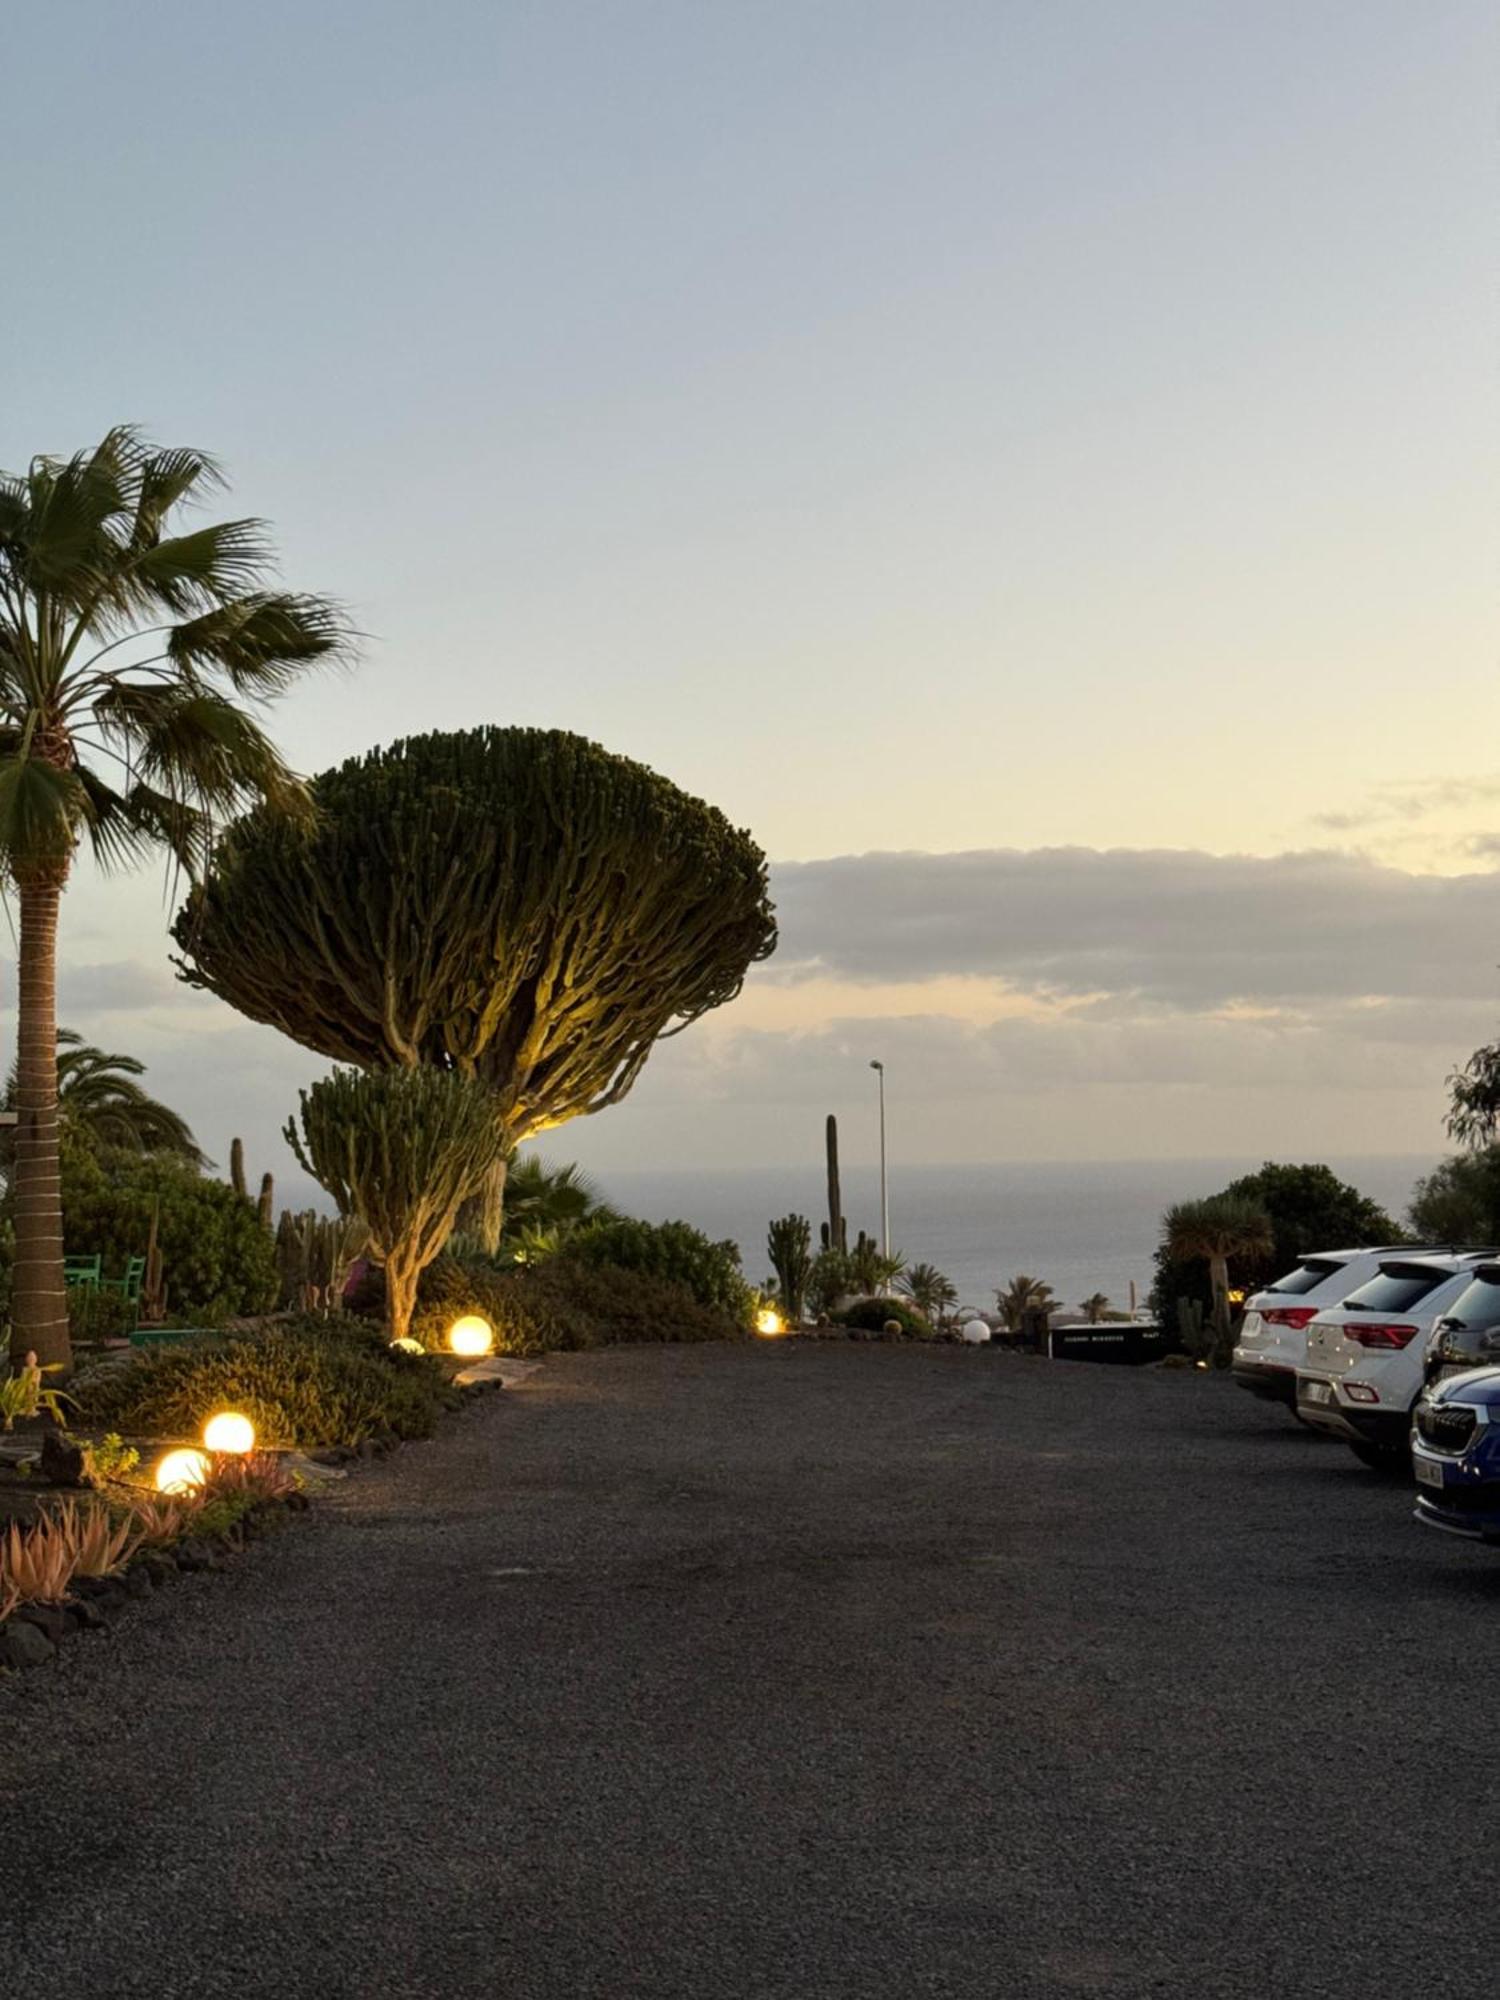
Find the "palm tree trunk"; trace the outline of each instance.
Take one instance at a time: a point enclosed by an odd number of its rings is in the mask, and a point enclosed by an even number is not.
[[[63,1265],[58,1116],[56,1013],[56,940],[60,897],[67,869],[29,872],[17,884],[20,908],[18,995],[17,1125],[14,1168],[16,1253],[13,1286],[12,1359],[34,1351],[41,1366],[71,1367],[71,1353]]]

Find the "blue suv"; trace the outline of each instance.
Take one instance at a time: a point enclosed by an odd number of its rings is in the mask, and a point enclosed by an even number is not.
[[[1435,1326],[1426,1357],[1427,1386],[1415,1406],[1411,1461],[1418,1486],[1415,1518],[1426,1525],[1488,1543],[1500,1544],[1500,1261],[1477,1267],[1467,1288]]]

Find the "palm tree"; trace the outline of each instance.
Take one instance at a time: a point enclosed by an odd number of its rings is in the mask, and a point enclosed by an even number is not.
[[[574,1163],[553,1167],[537,1155],[528,1154],[512,1163],[505,1181],[505,1232],[507,1236],[536,1231],[551,1232],[560,1238],[587,1221],[616,1220],[615,1213],[607,1207],[594,1181]]]
[[[134,1080],[144,1074],[145,1065],[136,1058],[88,1046],[76,1032],[58,1029],[57,1084],[60,1131],[95,1149],[113,1146],[141,1152],[169,1152],[202,1167],[208,1164],[184,1118],[149,1094]],[[0,1129],[0,1161],[8,1175],[12,1151],[9,1130]],[[18,1088],[17,1068],[13,1063],[7,1087],[6,1105],[14,1106]]]
[[[1226,1365],[1232,1346],[1228,1266],[1230,1258],[1269,1255],[1274,1243],[1273,1225],[1267,1211],[1250,1201],[1231,1195],[1221,1195],[1175,1205],[1163,1217],[1163,1236],[1169,1260],[1175,1263],[1198,1259],[1208,1262],[1212,1289],[1216,1361]]]
[[[243,519],[167,532],[173,511],[223,483],[211,459],[189,449],[156,449],[127,427],[66,461],[39,456],[23,474],[0,474],[0,869],[20,904],[13,1340],[16,1352],[34,1349],[42,1366],[69,1364],[59,1196],[55,984],[58,905],[81,841],[105,867],[123,866],[161,850],[189,874],[198,873],[221,819],[258,801],[299,815],[311,811],[307,795],[256,720],[252,707],[286,690],[309,665],[347,652],[352,635],[331,602],[269,589],[271,551],[261,523]]]
[[[898,1290],[930,1321],[941,1326],[945,1313],[959,1302],[957,1290],[946,1276],[932,1264],[920,1262],[910,1266],[898,1280]]]
[[[1053,1288],[1044,1281],[1022,1274],[1013,1278],[1008,1287],[996,1291],[995,1295],[998,1309],[1003,1317],[1007,1330],[1013,1333],[1021,1330],[1026,1310],[1030,1308],[1050,1309],[1056,1303]]]
[[[1080,1308],[1089,1324],[1100,1324],[1110,1304],[1108,1296],[1100,1292],[1096,1292],[1083,1301]]]

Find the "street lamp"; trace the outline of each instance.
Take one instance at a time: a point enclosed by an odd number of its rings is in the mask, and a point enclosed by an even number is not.
[[[872,1060],[870,1066],[878,1075],[880,1143],[880,1172],[882,1235],[882,1255],[887,1258],[890,1254],[890,1239],[887,1170],[884,1086],[884,1066],[882,1061]]]

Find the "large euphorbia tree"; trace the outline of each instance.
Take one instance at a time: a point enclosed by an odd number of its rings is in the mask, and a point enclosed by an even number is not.
[[[347,643],[347,627],[330,601],[270,589],[271,552],[261,523],[243,519],[173,530],[175,511],[222,484],[213,462],[195,450],[155,448],[123,427],[67,461],[39,456],[20,474],[0,474],[0,868],[19,908],[19,983],[14,1196],[15,1247],[13,1350],[34,1349],[44,1365],[70,1362],[59,1203],[55,955],[60,899],[81,843],[108,868],[163,850],[190,873],[200,868],[218,822],[258,801],[277,817],[306,817],[307,795],[260,727],[252,708]]]
[[[775,948],[764,856],[751,837],[647,768],[566,732],[485,728],[400,741],[313,779],[316,819],[304,827],[257,808],[226,830],[205,881],[194,889],[174,928],[185,977],[318,1053],[363,1067],[453,1067],[488,1086],[502,1151],[487,1183],[480,1229],[492,1246],[500,1235],[505,1159],[524,1138],[622,1100],[658,1042],[737,994],[749,965]]]
[[[342,1216],[365,1224],[370,1251],[384,1267],[388,1335],[393,1342],[408,1336],[421,1273],[440,1252],[452,1231],[460,1205],[480,1182],[494,1158],[499,1141],[486,1089],[480,1082],[452,1071],[426,1069],[336,1070],[300,1095],[300,1120],[290,1120],[283,1134],[301,1165],[331,1194]]]

